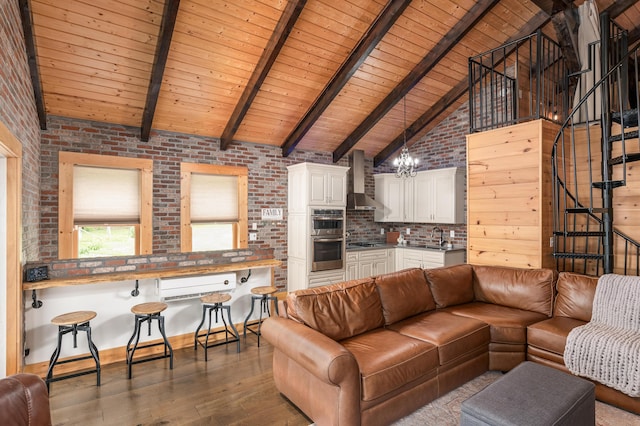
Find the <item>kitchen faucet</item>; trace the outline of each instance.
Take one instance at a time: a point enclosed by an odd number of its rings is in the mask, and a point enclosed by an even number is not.
[[[444,242],[443,233],[443,229],[437,226],[435,226],[432,230],[431,234],[431,238],[433,238],[435,232],[440,232],[438,244],[440,247],[443,246]]]

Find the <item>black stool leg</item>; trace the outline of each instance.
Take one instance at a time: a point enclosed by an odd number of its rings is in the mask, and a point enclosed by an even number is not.
[[[158,313],[159,325],[159,330],[163,338],[165,346],[165,354],[166,356],[166,352],[167,348],[168,348],[170,356],[170,369],[173,369],[173,363],[174,359],[173,350],[167,338],[165,333],[164,322],[164,316],[159,314]]]
[[[200,330],[204,324],[205,320],[205,317],[207,309],[207,305],[202,305],[202,317],[201,321],[196,330],[194,337],[194,350],[197,350],[198,344],[198,335]]]
[[[50,383],[53,375],[53,371],[55,364],[56,364],[60,354],[62,338],[64,327],[59,325],[58,334],[57,346],[52,355],[50,359],[50,362],[47,374],[46,379],[47,390],[49,390]]]
[[[230,306],[221,306],[221,310],[222,309],[226,310],[229,323],[229,325],[233,331],[233,335],[236,340],[237,346],[237,353],[241,352],[240,351],[240,343],[239,334],[237,330],[234,325],[230,315]],[[227,324],[224,318],[224,312],[221,312],[221,316],[225,327],[225,340],[228,342],[227,332],[228,328]]]
[[[86,329],[89,350],[95,362],[96,367],[97,379],[97,386],[100,386],[101,382],[101,371],[99,357],[99,353],[95,345],[92,340],[91,333],[91,329],[89,325],[84,326]]]
[[[250,311],[245,320],[243,326],[243,336],[246,341],[246,337],[247,323],[251,316],[254,310],[254,304],[255,300],[262,298],[259,296],[252,296],[251,299],[251,307]]]
[[[140,324],[145,321],[145,318],[135,314],[135,321],[134,330],[132,335],[127,344],[127,349],[126,347],[127,355],[128,375],[128,379],[131,379],[132,375],[133,356],[138,344],[140,336]],[[134,340],[135,337],[135,342],[132,348],[130,348],[131,344]]]

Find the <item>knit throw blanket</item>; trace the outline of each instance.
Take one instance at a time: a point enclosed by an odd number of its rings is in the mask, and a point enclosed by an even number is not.
[[[640,277],[610,274],[600,277],[594,297],[591,322],[575,328],[568,334],[564,355],[565,366],[574,374],[592,379],[634,397],[640,396]]]

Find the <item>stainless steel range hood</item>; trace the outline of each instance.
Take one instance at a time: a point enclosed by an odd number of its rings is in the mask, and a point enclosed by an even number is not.
[[[379,202],[371,198],[365,194],[365,175],[364,152],[363,150],[353,150],[350,160],[350,191],[347,196],[347,209],[352,210],[373,210],[377,208],[382,209],[384,206]]]

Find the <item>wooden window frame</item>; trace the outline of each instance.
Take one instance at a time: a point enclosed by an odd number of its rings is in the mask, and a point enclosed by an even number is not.
[[[86,166],[125,169],[134,169],[140,171],[140,224],[130,224],[136,228],[136,255],[152,253],[153,241],[153,160],[107,155],[91,154],[59,151],[59,177],[58,246],[58,259],[71,259],[78,258],[78,233],[74,226],[73,207],[73,166]]]
[[[193,173],[202,174],[236,176],[238,179],[238,220],[233,227],[233,237],[234,245],[233,249],[247,248],[248,244],[248,171],[247,167],[237,166],[229,166],[193,163],[181,163],[181,212],[180,216],[181,220],[181,252],[192,252],[191,195],[191,176]]]

